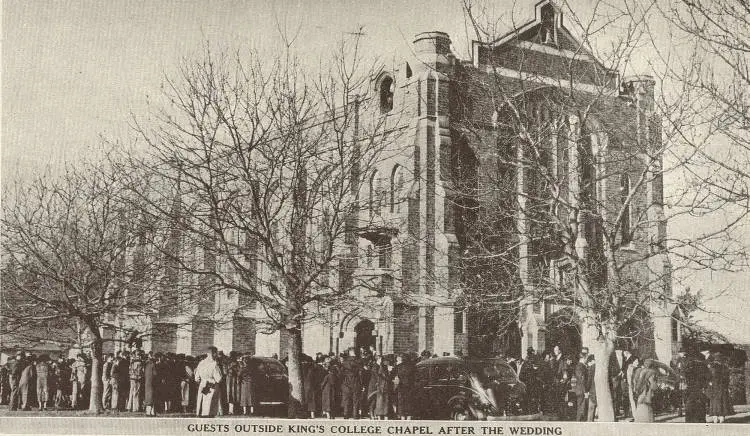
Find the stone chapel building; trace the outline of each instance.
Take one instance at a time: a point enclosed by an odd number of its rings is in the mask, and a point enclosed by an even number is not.
[[[487,316],[468,306],[461,284],[468,270],[457,267],[457,259],[472,250],[467,209],[503,200],[483,193],[482,187],[497,174],[498,166],[492,146],[499,144],[493,138],[506,115],[488,90],[490,84],[507,95],[538,106],[532,111],[541,123],[556,116],[544,104],[562,88],[570,90],[583,101],[597,101],[608,110],[595,114],[581,127],[576,113],[564,114],[569,129],[586,137],[595,153],[632,154],[634,147],[658,148],[660,144],[658,121],[654,119],[654,80],[648,76],[621,78],[587,52],[564,25],[562,13],[551,1],[545,0],[536,5],[535,18],[491,43],[474,42],[472,59],[461,60],[452,52],[450,36],[440,31],[419,33],[412,44],[417,59],[409,59],[392,69],[384,69],[373,80],[373,96],[379,101],[380,117],[399,112],[408,133],[401,139],[401,151],[378,165],[377,171],[361,175],[370,206],[359,218],[371,224],[355,238],[361,254],[351,279],[377,277],[379,290],[361,295],[367,304],[336,310],[322,307],[320,320],[303,326],[303,353],[342,352],[350,346],[373,346],[384,354],[428,350],[439,355],[501,353],[519,355],[529,346],[541,351],[563,341],[565,348],[574,349],[587,341],[577,333],[574,325],[558,325],[556,320],[567,311],[565,301],[538,301],[516,304],[513,309],[522,315],[498,334],[479,321]],[[285,355],[284,335],[257,328],[262,311],[235,294],[217,293],[215,303],[231,321],[219,324],[191,313],[145,320],[155,331],[143,348],[197,355],[210,343],[227,352],[233,350],[264,355]],[[621,249],[638,259],[666,238],[666,222],[661,209],[663,196],[660,176],[656,172],[645,188],[635,193],[623,235],[628,238]],[[541,283],[539,277],[564,284],[564,266],[551,254],[535,255],[541,244],[519,231],[534,225],[524,209],[509,212],[516,234],[507,237],[514,246],[515,284],[530,292]],[[609,167],[596,167],[602,173],[619,174],[597,184],[596,194],[602,204],[619,205],[630,192],[630,184],[645,167],[642,159],[607,159]],[[641,283],[651,283],[670,293],[669,259],[659,253],[627,269]],[[653,306],[654,330],[649,332],[648,347],[664,362],[671,358],[670,322],[667,307]],[[511,196],[535,183],[520,169],[508,173]],[[474,199],[458,188],[457,180],[469,183]],[[554,164],[558,177],[567,177],[561,160]],[[642,213],[649,216],[644,225],[630,227]],[[576,156],[552,153],[552,159],[576,160]],[[569,180],[568,193],[578,189],[578,181]],[[513,198],[507,204],[518,204],[524,200]]]

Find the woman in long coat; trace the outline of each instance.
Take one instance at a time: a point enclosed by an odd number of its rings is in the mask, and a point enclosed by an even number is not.
[[[229,414],[235,414],[236,412],[235,407],[239,407],[240,399],[240,389],[241,385],[240,372],[241,368],[238,360],[239,356],[236,352],[230,352],[229,359],[226,368],[226,377],[225,381],[226,386],[227,400],[229,410]]]
[[[714,423],[723,423],[727,415],[731,415],[733,411],[730,401],[729,394],[729,380],[730,372],[723,356],[716,353],[708,364],[709,376],[710,376],[706,392],[709,401],[708,414],[710,421]]]
[[[72,391],[71,394],[71,407],[74,409],[78,409],[80,404],[85,402],[83,398],[84,384],[86,383],[87,375],[86,363],[83,354],[79,354],[71,366],[71,376],[70,378]]]
[[[129,383],[130,389],[126,409],[129,411],[139,412],[141,408],[141,394],[144,375],[144,369],[140,353],[134,353],[132,362],[131,360],[128,370],[129,372]]]
[[[367,410],[369,417],[374,419],[376,417],[375,408],[378,389],[379,377],[380,370],[383,363],[382,360],[382,356],[376,356],[374,360],[370,361],[368,373],[365,377],[367,378],[366,401],[361,406],[363,410]],[[374,397],[375,401],[371,401]]]
[[[33,397],[36,390],[36,384],[35,365],[33,359],[26,360],[24,364],[24,369],[22,370],[18,385],[21,393],[21,404],[23,410],[30,410],[31,405],[34,401]]]
[[[321,409],[320,404],[320,385],[321,379],[318,365],[311,361],[303,363],[303,378],[305,402],[306,408],[309,413],[311,418],[315,418],[315,413]]]
[[[146,416],[155,416],[154,408],[156,393],[159,388],[159,376],[157,370],[157,360],[154,358],[149,358],[146,362],[143,369],[144,403]]]
[[[641,370],[641,361],[639,357],[633,356],[633,361],[628,367],[625,374],[627,382],[624,386],[627,386],[627,390],[628,398],[630,403],[630,407],[631,413],[635,413],[634,412],[637,406],[637,395],[635,395],[633,387],[634,385],[634,381],[638,372]]]
[[[157,370],[160,380],[160,388],[157,397],[160,402],[160,406],[163,407],[164,412],[172,411],[174,407],[180,400],[180,372],[183,368],[179,368],[175,359],[176,355],[168,353],[162,356],[161,363],[157,365]]]
[[[209,347],[209,352],[205,358],[199,363],[195,371],[195,380],[198,385],[197,389],[196,412],[197,416],[216,416],[220,408],[220,398],[221,392],[219,384],[223,381],[223,374],[220,366],[216,360],[217,356],[217,351],[215,347]]]
[[[657,372],[653,367],[653,359],[646,359],[642,368],[638,368],[635,372],[631,384],[631,390],[635,399],[635,408],[633,411],[634,422],[654,422],[652,402],[653,396],[657,386],[657,379],[656,381]]]
[[[410,419],[413,412],[413,401],[412,396],[414,388],[415,374],[415,366],[410,362],[404,360],[404,356],[398,355],[395,370],[395,375],[394,379],[396,395],[396,411],[398,416],[402,419]]]
[[[329,360],[326,364],[327,368],[327,372],[321,383],[321,409],[326,418],[333,419],[334,413],[336,398],[337,372],[335,367]]]
[[[193,391],[193,385],[194,371],[191,360],[187,357],[179,356],[178,365],[178,370],[180,370],[181,379],[180,380],[180,391],[182,412],[186,414],[191,402],[191,397],[193,397],[191,391]]]
[[[240,407],[242,407],[243,415],[254,414],[254,390],[253,369],[250,364],[250,356],[244,356],[239,372],[240,388]]]
[[[393,398],[392,394],[393,390],[393,372],[392,367],[387,362],[383,362],[380,366],[377,375],[377,387],[376,400],[374,414],[380,419],[387,419],[391,411]]]

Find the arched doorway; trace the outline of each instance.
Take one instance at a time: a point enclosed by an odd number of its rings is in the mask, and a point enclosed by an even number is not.
[[[579,318],[572,308],[563,308],[548,316],[546,323],[546,347],[549,352],[556,346],[559,346],[563,354],[572,357],[575,362],[582,347],[582,343]]]
[[[376,338],[373,334],[376,325],[368,319],[363,319],[354,326],[355,338],[354,345],[357,351],[363,348],[368,349],[376,346]]]

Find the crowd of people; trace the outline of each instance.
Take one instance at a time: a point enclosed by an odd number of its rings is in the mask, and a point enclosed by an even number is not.
[[[680,377],[680,383],[678,391],[679,411],[680,415],[684,413],[686,422],[699,422],[724,423],[726,417],[733,414],[733,409],[729,395],[730,371],[727,357],[719,353],[712,353],[708,347],[702,347],[699,351],[680,349],[677,356],[670,364]]]
[[[181,354],[145,352],[139,348],[106,355],[101,370],[101,405],[114,412],[144,412],[148,416],[169,412],[194,413],[203,416],[254,414],[259,403],[256,393],[257,373],[250,363],[252,355],[232,352],[227,355],[210,346],[204,356],[195,357]],[[315,357],[302,355],[303,398],[296,407],[308,416],[387,419],[391,418],[410,419],[414,414],[414,394],[417,383],[416,364],[421,360],[437,357],[428,351],[411,355],[381,356],[373,348],[349,349],[340,355],[318,353]],[[655,360],[640,358],[629,351],[623,351],[621,360],[608,381],[616,414],[622,418],[642,422],[653,422],[655,409],[670,408],[686,414],[686,422],[721,422],[732,413],[728,391],[729,371],[726,359],[707,350],[689,355],[682,350],[671,365],[679,380],[678,386],[665,386]],[[527,414],[542,413],[560,420],[594,421],[597,415],[596,364],[594,357],[585,346],[574,358],[555,345],[552,351],[538,354],[530,347],[525,356],[506,360],[527,388],[521,410]],[[89,407],[92,359],[84,353],[69,359],[19,352],[0,369],[0,403],[9,404],[10,410],[85,409]]]
[[[227,355],[210,346],[205,355],[196,357],[171,353],[147,353],[140,349],[107,354],[101,369],[102,396],[101,401],[103,408],[118,412],[144,412],[148,416],[170,412],[193,413],[203,416],[254,414],[257,406],[255,371],[249,363],[251,355],[232,352]],[[305,394],[299,408],[311,417],[319,416],[356,418],[363,416],[386,418],[395,413],[405,419],[411,416],[410,393],[414,378],[414,365],[418,359],[375,355],[374,350],[364,350],[360,353],[352,350],[339,356],[319,353],[314,358],[302,355],[302,375]],[[92,359],[83,353],[72,359],[59,358],[54,360],[45,355],[38,356],[20,351],[0,369],[0,403],[9,405],[10,410],[88,409],[90,400]],[[423,353],[421,359],[433,357],[431,353]]]
[[[642,359],[629,350],[622,351],[621,358],[615,363],[609,363],[610,367],[608,382],[616,418],[638,422],[654,422],[654,412],[677,412],[679,416],[685,415],[687,422],[723,423],[733,412],[729,396],[729,383],[730,371],[726,357],[718,353],[710,353],[709,347],[705,346],[688,354],[683,348],[671,363],[671,373],[654,359]],[[527,387],[527,395],[523,409],[529,413],[541,412],[558,420],[593,421],[597,418],[596,373],[596,361],[587,347],[583,347],[575,360],[572,354],[565,354],[558,345],[550,352],[538,354],[530,347],[525,358],[509,358],[509,363]]]
[[[339,356],[317,353],[315,357],[307,359],[303,362],[304,408],[311,418],[320,414],[329,418],[336,416],[347,418],[369,417],[376,419],[388,419],[392,417],[402,419],[411,419],[414,413],[416,377],[416,362],[437,356],[425,350],[420,356],[405,354],[390,356],[378,355],[373,347],[367,349],[363,348],[358,351],[353,348]]]
[[[551,352],[544,352],[538,355],[533,348],[528,348],[526,357],[509,358],[508,362],[517,374],[519,379],[526,385],[527,393],[522,409],[529,414],[542,413],[560,420],[594,421],[596,409],[596,397],[594,379],[596,365],[593,354],[586,348],[582,349],[576,360],[569,354],[564,354],[560,346],[555,346]]]
[[[103,408],[115,411],[145,411],[147,415],[153,415],[157,409],[166,412],[187,412],[191,406],[189,386],[193,384],[193,372],[197,359],[190,356],[158,353],[145,353],[139,349],[131,352],[123,351],[106,355],[101,369],[102,403]],[[21,410],[26,411],[36,408],[40,410],[87,409],[90,401],[92,360],[87,354],[81,353],[74,359],[59,358],[55,360],[46,355],[37,356],[20,351],[0,369],[0,403],[9,405],[10,410]]]

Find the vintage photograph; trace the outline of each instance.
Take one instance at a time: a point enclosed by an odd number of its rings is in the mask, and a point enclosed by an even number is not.
[[[288,432],[297,418],[307,433],[426,434],[414,422],[536,423],[529,434],[561,434],[565,422],[611,423],[628,435],[645,422],[677,433],[676,424],[700,423],[703,431],[720,433],[750,422],[750,8],[748,0],[244,0],[94,0],[38,1],[7,0],[2,2],[2,213],[0,217],[0,422],[36,418],[36,432],[76,432],[79,417],[97,427],[156,416],[189,432]],[[483,427],[477,434],[502,434],[503,427]],[[50,418],[69,427],[41,427]],[[458,434],[474,434],[475,427],[456,427]]]

